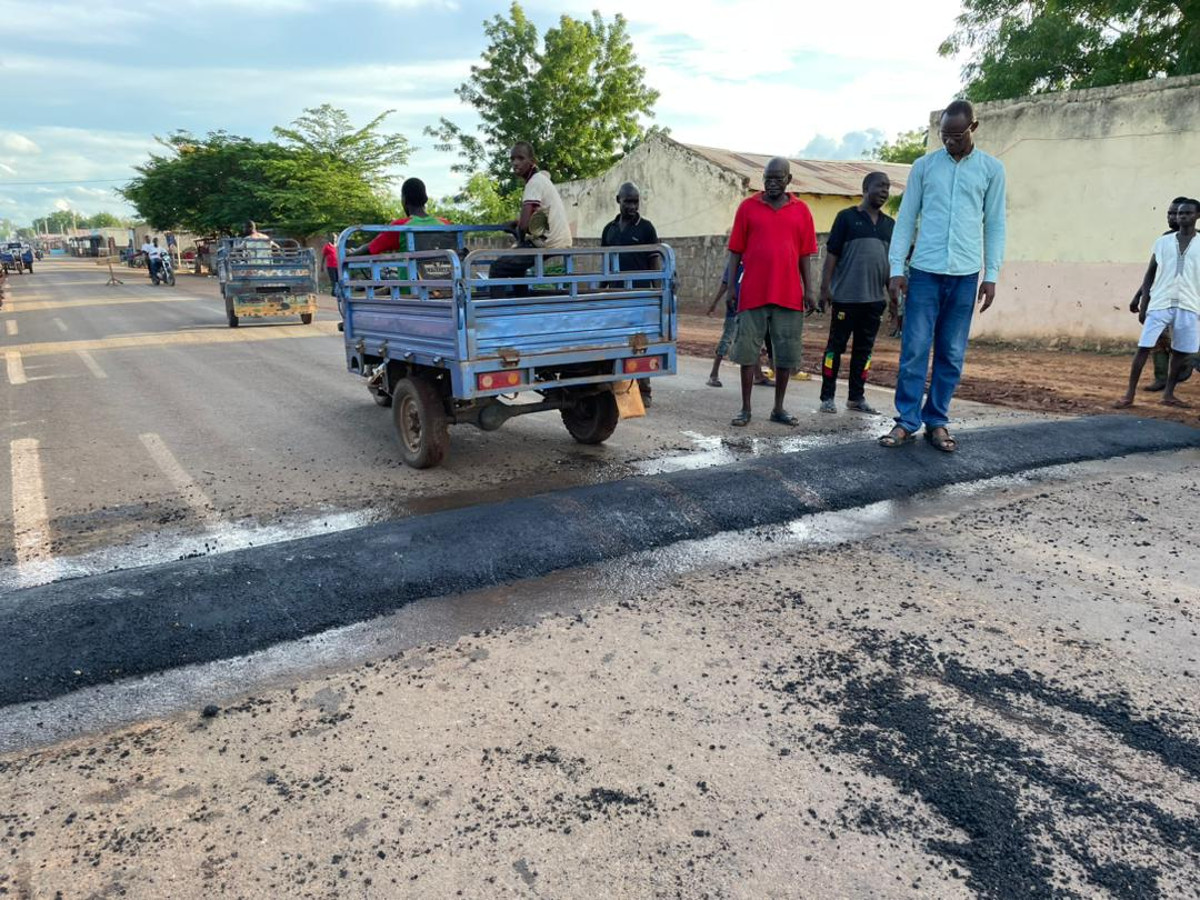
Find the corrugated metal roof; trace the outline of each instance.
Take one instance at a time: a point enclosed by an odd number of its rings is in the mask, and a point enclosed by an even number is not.
[[[870,160],[817,160],[789,159],[793,178],[789,191],[797,193],[857,196],[861,194],[862,178],[871,171],[883,171],[889,175],[894,192],[901,192],[905,185],[911,166],[904,164],[886,163]],[[762,173],[772,155],[739,152],[693,144],[681,145],[715,164],[745,178],[751,191],[763,190]]]

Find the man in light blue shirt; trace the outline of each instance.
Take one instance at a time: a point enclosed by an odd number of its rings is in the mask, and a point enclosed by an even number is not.
[[[973,134],[978,125],[970,102],[957,99],[945,109],[939,123],[943,149],[926,154],[914,163],[908,179],[890,245],[889,258],[890,274],[889,291],[893,308],[903,292],[906,298],[899,371],[896,390],[896,426],[879,440],[884,447],[897,447],[911,442],[923,422],[926,439],[939,450],[953,453],[958,445],[947,429],[950,403],[961,377],[975,300],[981,300],[980,313],[992,305],[1005,245],[1005,172],[1002,162],[974,147]],[[924,406],[922,402],[932,348],[933,364]],[[904,274],[904,264],[916,233],[908,278]]]

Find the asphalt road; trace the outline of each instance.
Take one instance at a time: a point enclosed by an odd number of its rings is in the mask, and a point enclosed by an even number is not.
[[[731,366],[723,389],[706,388],[707,362],[684,358],[680,375],[656,381],[655,404],[646,418],[623,421],[607,444],[590,448],[572,442],[555,413],[524,416],[489,434],[468,426],[453,428],[450,458],[442,468],[417,472],[398,461],[389,412],[374,406],[360,379],[345,370],[335,310],[324,309],[310,327],[295,318],[227,328],[215,280],[181,275],[175,288],[151,287],[143,270],[120,269],[123,285],[106,286],[108,271],[87,261],[50,261],[29,277],[13,277],[7,305],[0,311],[0,344],[5,358],[0,390],[0,508],[15,514],[0,516],[0,589],[271,542],[391,518],[530,495],[558,488],[705,466],[863,438],[886,430],[886,417],[817,414],[816,382],[795,383],[790,406],[803,420],[796,430],[770,425],[763,415],[747,429],[732,429],[727,422],[739,405]],[[1027,414],[964,403],[957,407],[965,426],[1030,420]],[[870,389],[869,400],[889,413],[890,390]],[[758,408],[766,413],[771,390],[759,387]]]

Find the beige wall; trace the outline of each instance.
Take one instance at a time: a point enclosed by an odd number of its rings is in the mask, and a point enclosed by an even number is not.
[[[672,143],[652,139],[642,144],[603,175],[596,178],[560,184],[558,188],[566,206],[573,234],[578,238],[599,237],[602,228],[617,215],[616,194],[621,183],[632,181],[640,187],[643,215],[653,223],[661,238],[722,235],[730,228],[738,205],[748,195],[739,177]],[[798,194],[812,209],[817,232],[828,232],[838,211],[861,201],[860,196]]]
[[[602,228],[618,214],[615,198],[619,186],[629,180],[638,185],[641,192],[642,214],[654,224],[661,238],[722,234],[730,227],[737,205],[745,195],[741,179],[670,142],[650,140],[641,144],[603,175],[580,182],[569,182],[559,186],[572,221],[572,232],[579,237],[599,237]]]
[[[1008,338],[1068,338],[1086,341],[1134,340],[1138,332],[1137,319],[1128,312],[1128,303],[1140,280],[1154,240],[1165,228],[1165,208],[1174,195],[1200,195],[1200,75],[978,105],[977,146],[1003,160],[1007,171],[1008,205],[1006,262],[1000,277],[996,306],[976,321],[972,334]]]

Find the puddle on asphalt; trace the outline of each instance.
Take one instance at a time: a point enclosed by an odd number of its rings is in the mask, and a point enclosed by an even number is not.
[[[1179,464],[1181,453],[1165,453],[1056,467],[957,485],[903,499],[886,501],[855,509],[813,515],[779,525],[724,533],[636,554],[597,565],[561,571],[537,578],[463,594],[419,600],[388,616],[281,644],[247,656],[183,668],[127,681],[89,688],[51,701],[0,708],[0,752],[41,745],[158,716],[164,716],[264,690],[435,643],[448,643],[473,632],[532,624],[549,615],[566,614],[660,588],[682,574],[763,560],[808,548],[865,540],[919,520],[957,513],[973,498],[1017,499],[1074,480],[1104,476],[1148,475]],[[1183,459],[1200,459],[1200,453],[1183,452]],[[319,521],[333,523],[333,515]]]
[[[683,453],[632,462],[630,467],[640,475],[654,475],[686,470],[695,470],[724,465],[759,456],[793,453],[862,440],[864,436],[878,431],[878,424],[864,416],[864,423],[869,423],[868,427],[829,434],[821,434],[779,438],[705,435],[691,431],[681,431],[682,436],[691,441],[694,447]]]

